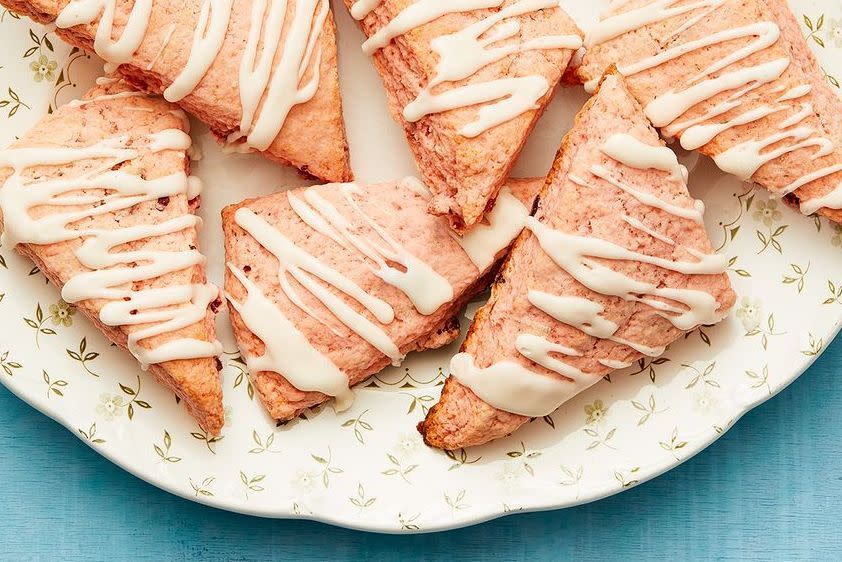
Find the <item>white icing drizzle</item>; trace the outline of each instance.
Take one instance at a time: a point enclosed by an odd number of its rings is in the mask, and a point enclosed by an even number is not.
[[[801,177],[786,186],[781,190],[781,194],[784,195],[788,194],[814,181],[842,171],[842,164],[831,165]],[[806,214],[810,214],[822,207],[819,207],[810,212],[804,211],[805,206],[812,208],[812,204],[807,205],[810,202],[801,202],[802,209]],[[837,207],[828,207],[832,209]]]
[[[583,297],[555,295],[535,290],[529,290],[527,298],[531,304],[558,321],[572,326],[589,335],[601,339],[610,339],[618,329],[618,325],[602,316],[604,309],[602,305]]]
[[[610,340],[631,348],[643,355],[646,355],[652,357],[657,357],[663,354],[666,350],[666,346],[654,347],[615,336]]]
[[[267,19],[266,14],[267,0],[255,0],[252,6],[250,30],[239,71],[239,83],[242,114],[239,130],[228,137],[229,143],[245,136],[249,145],[261,151],[268,149],[282,127],[290,110],[295,105],[307,102],[316,94],[319,85],[321,53],[320,37],[329,9],[328,0],[297,0],[292,21],[285,24],[286,0],[268,0],[270,5]],[[280,41],[281,33],[286,25],[287,33],[278,62],[272,67]],[[301,82],[312,66],[311,77],[302,86]],[[259,43],[262,47],[255,67],[255,61]]]
[[[381,4],[382,0],[357,0],[351,5],[350,12],[353,18],[357,20],[361,20],[364,18]]]
[[[631,196],[644,204],[661,210],[669,214],[690,220],[699,224],[703,224],[703,216],[702,209],[698,204],[691,208],[682,207],[665,201],[650,193],[637,189],[614,177],[606,167],[599,165],[595,165],[589,170],[593,175],[607,182]],[[570,175],[569,178],[572,182],[584,187],[594,188],[582,179],[574,175]]]
[[[134,91],[125,91],[112,94],[104,94],[91,98],[83,100],[72,100],[66,105],[69,107],[80,107],[94,103],[134,97],[149,97],[146,93]]]
[[[784,120],[778,127],[780,129],[786,129],[794,126],[800,123],[806,119],[815,112],[811,103],[803,103],[801,106],[801,110]]]
[[[636,169],[653,169],[670,173],[673,179],[684,182],[684,175],[676,155],[672,150],[665,146],[647,144],[632,135],[621,133],[610,135],[600,148],[603,153],[620,163]]]
[[[757,37],[745,46],[733,52],[704,69],[688,80],[689,85],[695,83],[710,75],[715,73],[773,45],[780,38],[780,28],[773,22],[759,22],[737,28],[720,31],[700,39],[687,42],[666,50],[659,54],[628,66],[624,66],[623,75],[633,75],[659,66],[665,62],[670,61],[697,50],[725,42],[748,37]],[[740,83],[740,86],[747,84],[747,81]]]
[[[809,158],[813,160],[831,154],[833,150],[833,143],[828,139],[821,137],[813,137],[814,129],[807,127],[799,127],[770,135],[763,139],[756,140],[750,139],[733,146],[717,155],[713,158],[718,167],[725,172],[730,173],[743,180],[748,180],[765,164],[784,155],[804,148],[813,147],[818,148]],[[799,142],[781,146],[773,150],[763,151],[769,147],[788,139],[793,139]]]
[[[557,231],[530,217],[525,225],[536,237],[542,248],[554,262],[587,288],[599,293],[648,304],[680,330],[688,331],[699,325],[716,323],[722,318],[716,299],[707,292],[688,289],[664,288],[630,278],[599,263],[594,258],[641,262],[684,274],[717,274],[725,271],[726,261],[723,257],[715,254],[699,254],[699,261],[673,261],[632,251],[605,240],[578,236]],[[682,304],[685,308],[680,308],[650,297],[662,298]]]
[[[577,382],[588,377],[597,378],[587,374],[577,368],[554,357],[550,356],[550,352],[570,356],[581,356],[578,351],[562,345],[551,342],[545,338],[529,334],[520,334],[517,338],[515,346],[519,353],[533,362],[549,370],[553,371]]]
[[[385,243],[387,248],[357,233],[352,222],[333,205],[314,190],[304,190],[301,196],[290,191],[287,196],[292,208],[305,223],[344,248],[354,249],[375,263],[379,269],[372,268],[383,280],[404,292],[422,314],[431,314],[442,304],[447,283],[447,301],[453,300],[452,287],[428,266],[416,258],[392,238],[385,229],[364,212],[353,197],[361,192],[355,184],[343,184],[338,187],[344,199],[354,211]],[[235,222],[278,259],[280,285],[287,297],[304,312],[321,321],[301,300],[287,280],[288,273],[314,296],[345,325],[397,363],[402,359],[398,349],[384,332],[316,282],[314,276],[346,294],[364,306],[383,324],[392,323],[395,313],[389,304],[366,293],[352,281],[303,250],[249,209],[241,208],[235,214]],[[346,408],[352,398],[346,376],[325,356],[319,353],[271,301],[241,271],[228,264],[231,271],[246,288],[248,295],[245,303],[239,303],[228,297],[250,331],[264,342],[266,350],[261,357],[246,357],[250,372],[271,371],[280,373],[296,388],[321,392],[330,396],[344,397],[342,407]],[[527,210],[505,187],[497,203],[498,215],[490,214],[491,224],[473,232],[465,250],[475,263],[491,259],[520,232]],[[540,350],[557,351],[561,348],[547,342],[543,344],[537,339],[521,338],[521,348],[543,361]],[[417,179],[405,178],[399,185],[424,198],[429,198],[429,191]],[[569,375],[577,372],[570,366],[563,367],[558,360],[547,357],[545,363],[562,369]],[[388,261],[396,262],[406,269],[403,273],[389,265]],[[509,220],[512,213],[519,215],[517,219]],[[485,271],[489,263],[477,269]]]
[[[763,165],[800,150],[815,148],[809,160],[815,160],[831,154],[834,149],[833,142],[811,127],[798,127],[815,112],[811,103],[800,103],[797,108],[787,102],[804,97],[812,91],[812,84],[802,84],[786,90],[785,86],[770,88],[771,93],[783,92],[773,105],[764,104],[721,122],[711,123],[709,121],[740,106],[747,93],[779,79],[791,64],[788,57],[771,60],[756,65],[723,72],[715,78],[711,76],[774,45],[780,38],[780,28],[774,21],[763,21],[721,31],[668,48],[657,54],[617,68],[622,75],[631,76],[651,69],[700,49],[742,38],[752,38],[747,44],[730,52],[688,80],[683,89],[672,89],[656,96],[644,109],[654,125],[663,129],[665,136],[679,135],[682,147],[689,150],[699,149],[724,132],[736,127],[750,124],[780,112],[796,110],[778,124],[778,132],[761,139],[750,139],[735,145],[713,157],[722,170],[748,181]],[[642,7],[606,18],[589,34],[589,45],[595,45],[648,25],[704,7],[708,10],[687,20],[673,35],[677,35],[691,28],[722,4],[721,0],[701,1],[674,6],[678,0],[659,0]],[[810,202],[802,201],[802,212],[816,211],[823,207],[842,208],[842,197],[836,193],[838,188]],[[724,101],[718,103],[698,117],[679,123],[675,122],[693,107],[729,90],[738,90]],[[781,191],[787,193],[836,172],[827,167],[802,175]],[[592,80],[586,85],[592,90],[599,80]],[[767,150],[774,145],[781,145],[772,150]]]
[[[722,273],[725,267],[725,259],[694,252],[699,262],[675,262],[636,253],[606,241],[565,234],[551,229],[530,216],[526,225],[536,236],[541,246],[554,262],[588,288],[597,292],[647,304],[681,330],[690,330],[698,324],[718,321],[722,315],[713,296],[705,292],[687,289],[661,288],[651,284],[637,281],[603,266],[591,258],[639,261],[682,273],[694,274]],[[549,377],[531,370],[514,361],[501,361],[484,368],[477,368],[470,353],[460,353],[452,359],[450,368],[452,375],[490,405],[509,412],[532,417],[548,415],[564,402],[599,380],[601,375],[587,373],[549,354],[557,354],[576,357],[582,355],[579,351],[535,335],[520,333],[514,346],[522,356],[564,378]],[[529,302],[555,319],[572,326],[591,336],[624,345],[644,355],[659,356],[665,351],[665,347],[653,347],[616,336],[617,324],[603,317],[604,307],[583,297],[553,295],[545,292],[532,290],[528,294]],[[598,357],[598,363],[612,369],[626,368],[630,363]],[[640,294],[663,298],[683,304],[687,309],[678,308]]]
[[[366,214],[352,196],[361,192],[355,184],[344,184],[338,187],[346,202],[367,225],[386,243],[387,248],[354,232],[354,225],[335,206],[311,189],[302,192],[306,203],[300,199],[292,192],[288,192],[288,199],[293,209],[306,224],[346,248],[352,247],[378,266],[371,270],[386,283],[397,288],[407,296],[419,312],[424,315],[431,315],[444,304],[453,300],[453,289],[449,282],[425,262],[408,251],[385,231],[379,224]],[[398,263],[403,269],[393,267],[389,262]]]
[[[128,146],[129,136],[107,139],[86,147],[55,147],[10,149],[0,153],[0,166],[15,170],[0,190],[0,206],[5,220],[4,243],[11,246],[21,243],[45,245],[81,238],[86,239],[74,253],[79,263],[90,269],[69,279],[62,289],[62,296],[69,304],[91,299],[108,299],[99,314],[100,321],[109,326],[148,325],[128,333],[128,349],[144,366],[167,361],[217,356],[222,351],[220,343],[180,337],[151,349],[141,346],[141,341],[185,328],[205,319],[209,303],[218,297],[214,286],[194,284],[136,290],[122,286],[174,273],[203,263],[205,258],[197,251],[134,250],[114,251],[117,247],[146,239],[172,234],[197,226],[200,220],[193,215],[177,217],[158,224],[143,224],[110,230],[68,227],[85,219],[129,208],[140,203],[188,193],[190,181],[183,171],[148,180],[111,167],[136,158],[144,151],[187,150],[191,139],[181,130],[173,129],[147,135],[144,143]],[[77,177],[67,178],[27,179],[21,173],[36,166],[59,166],[89,159],[104,159],[104,163]],[[42,206],[57,207],[56,211],[33,219],[29,210]],[[72,193],[90,189],[101,190],[105,193]]]
[[[450,372],[453,377],[468,387],[481,399],[496,408],[529,417],[542,417],[550,414],[564,402],[601,379],[601,376],[592,376],[577,383],[567,378],[550,377],[531,370],[518,363],[511,361],[502,361],[485,368],[476,367],[472,356],[467,353],[459,353],[452,358],[450,364]]]
[[[479,109],[477,118],[460,129],[459,133],[468,138],[474,138],[489,129],[508,121],[529,110],[538,108],[537,101],[547,92],[549,85],[546,79],[539,75],[497,79],[492,81],[467,85],[451,89],[439,94],[433,94],[426,90],[422,90],[417,97],[404,108],[403,115],[408,122],[415,122],[428,115],[498,100],[492,104],[483,106]]]
[[[760,22],[737,28],[723,30],[695,40],[680,44],[637,62],[618,66],[618,72],[624,76],[631,76],[651,69],[700,49],[721,43],[747,37],[757,37],[753,41],[706,68],[688,80],[688,84],[693,84],[704,78],[771,46],[777,41],[780,35],[780,28],[773,22]],[[745,85],[756,80],[747,70],[765,68],[767,64],[742,69],[736,73],[726,73],[716,79],[705,80],[681,94],[680,98],[674,91],[669,92],[671,96],[667,99],[674,104],[681,102],[689,104],[689,99],[704,91],[708,91],[713,88],[719,88],[700,100],[708,99],[719,93]],[[780,76],[788,65],[789,59],[781,59],[787,62],[778,75],[765,81],[770,82]],[[591,92],[595,88],[597,81],[592,80],[586,86]],[[677,116],[663,124],[658,124],[649,116],[655,126],[664,127],[674,120]],[[739,82],[729,87],[726,86],[734,81]],[[686,112],[691,105],[678,114]]]
[[[603,311],[602,306],[580,297],[557,296],[538,291],[530,291],[528,295],[530,303],[559,321],[573,326],[587,334],[602,339],[608,339],[631,347],[647,355],[660,350],[613,337],[618,327],[600,316]],[[602,152],[621,164],[639,169],[653,169],[668,172],[672,178],[684,183],[677,159],[669,148],[649,145],[629,135],[619,134],[610,136],[601,146]],[[590,169],[593,174],[622,189],[645,204],[658,208],[672,215],[682,217],[701,222],[701,211],[695,207],[692,214],[687,213],[688,209],[666,203],[653,195],[633,188],[613,178],[604,166],[596,165]],[[674,268],[678,262],[654,258],[626,250],[613,244],[597,240],[603,251],[594,254],[585,252],[581,256],[600,257],[611,259],[631,259],[667,268]],[[724,261],[717,256],[703,254],[687,247],[688,252],[699,259],[702,268],[713,267],[709,272],[724,272]],[[638,219],[624,215],[622,219],[631,226],[663,242],[675,246],[675,241],[651,229]],[[570,176],[571,180],[580,185],[591,187],[575,176]],[[680,271],[684,273],[695,273],[690,271]],[[539,225],[535,219],[529,219]]]
[[[439,58],[435,73],[429,82],[403,110],[404,119],[412,123],[428,115],[480,104],[487,104],[479,109],[477,118],[460,129],[460,134],[472,138],[525,112],[537,108],[536,104],[548,91],[550,86],[546,79],[540,74],[504,78],[461,86],[436,94],[431,90],[442,83],[458,81],[473,75],[482,68],[515,54],[531,50],[566,49],[578,49],[583,43],[578,35],[549,35],[495,47],[494,44],[514,38],[521,30],[520,22],[514,18],[545,9],[558,8],[557,0],[520,0],[456,32],[433,39],[430,46]],[[363,45],[363,52],[372,54],[395,38],[447,14],[499,7],[503,0],[420,0],[409,5],[371,36]],[[351,7],[352,14],[359,20],[378,5],[368,0],[361,0]]]
[[[617,370],[626,368],[632,365],[634,363],[616,360],[608,359],[598,359],[598,362],[603,365],[612,369]]]
[[[132,7],[122,34],[118,40],[112,39],[116,6],[116,0],[71,0],[58,15],[55,23],[58,28],[67,28],[84,24],[92,24],[99,16],[99,20],[94,40],[94,51],[103,59],[113,64],[121,64],[129,62],[145,36],[153,5],[153,0],[135,0]]]
[[[721,70],[773,45],[780,38],[780,28],[773,22],[760,22],[737,28],[724,30],[671,48],[635,63],[618,67],[618,71],[625,76],[631,76],[651,69],[700,49],[721,43],[747,37],[756,37],[752,41],[709,66],[687,81],[688,87],[681,91],[671,90],[659,95],[646,106],[645,112],[655,127],[666,127],[694,106],[721,93],[751,84],[751,89],[773,81],[780,77],[790,64],[789,58],[783,58],[721,74],[715,78],[704,78]]]
[[[337,230],[332,227],[325,217],[295,195],[293,191],[288,191],[286,196],[291,207],[296,213],[300,219],[313,229],[331,239],[338,244],[345,248],[349,248],[347,238],[342,236]],[[313,195],[309,197],[312,199]]]
[[[95,84],[101,86],[105,86],[112,85],[116,83],[123,81],[117,77],[107,76],[102,76],[95,79]]]
[[[812,85],[808,84],[802,84],[791,89],[787,91],[775,101],[782,102],[797,99],[805,96],[809,94],[812,90]]]
[[[363,52],[369,55],[386,46],[391,40],[416,28],[431,22],[447,14],[468,12],[480,9],[485,9],[499,7],[504,0],[419,0],[410,4],[365,41],[362,46]]]
[[[242,271],[229,264],[229,269],[247,291],[246,301],[240,303],[227,294],[229,301],[249,330],[264,343],[264,353],[258,357],[244,352],[248,369],[253,375],[263,371],[275,372],[283,376],[296,388],[303,391],[316,391],[336,398],[336,411],[346,411],[353,402],[354,396],[347,377],[331,360],[313,347],[308,340],[295,326],[260,290]]]
[[[187,193],[186,194],[189,201],[194,199],[200,195],[203,189],[203,184],[201,180],[196,176],[189,176],[188,179]]]
[[[737,126],[745,125],[762,119],[774,113],[788,109],[787,106],[779,107],[775,107],[767,105],[763,105],[741,114],[729,120],[719,123],[701,124],[704,119],[697,124],[690,126],[681,134],[680,141],[682,148],[689,150],[694,150],[702,147],[710,142],[720,134]]]
[[[377,245],[372,245],[380,255],[403,266],[405,272],[383,263],[377,273],[385,282],[399,289],[408,297],[419,312],[424,315],[431,315],[444,304],[453,300],[454,294],[451,284],[428,264],[411,253],[389,235],[387,231],[367,215],[353,198],[353,194],[360,194],[361,190],[353,184],[345,184],[341,189],[345,199],[365,221],[389,246],[387,250]]]
[[[752,123],[776,113],[790,110],[792,106],[781,102],[797,99],[806,95],[811,91],[811,85],[803,85],[791,89],[775,100],[778,105],[772,106],[766,104],[756,107],[722,123],[702,124],[714,116],[709,113],[691,122],[684,124],[670,126],[671,132],[683,130],[680,140],[682,147],[688,150],[694,150],[700,148],[710,142],[718,135],[734,127]],[[801,105],[801,110],[781,122],[777,128],[782,129],[787,129],[798,124],[808,117],[813,111],[812,105],[807,102]],[[731,100],[719,105],[724,111],[717,111],[717,115],[728,111],[740,105],[741,101]]]
[[[246,135],[251,129],[254,117],[269,82],[276,51],[280,42],[286,11],[286,4],[279,0],[255,0],[252,4],[251,18],[248,38],[239,69],[239,91],[242,110],[239,131],[229,136],[228,140],[229,144]],[[255,61],[261,39],[263,47],[255,65]],[[268,16],[266,11],[267,1],[270,2]]]
[[[189,56],[185,65],[181,72],[163,92],[163,96],[167,101],[174,102],[179,101],[194,90],[215,60],[222,46],[226,33],[233,3],[233,0],[204,0],[202,5]]]
[[[151,70],[158,61],[159,61],[167,47],[177,27],[177,23],[172,23],[163,34],[160,47],[156,54],[150,61],[145,68],[147,71]]]
[[[582,46],[582,39],[577,35],[554,35],[542,36],[515,43],[494,47],[494,44],[514,38],[522,30],[518,20],[510,19],[540,10],[558,7],[558,2],[554,0],[520,0],[455,33],[440,36],[432,40],[431,47],[439,56],[436,72],[427,88],[446,82],[456,81],[469,77],[485,66],[499,61],[508,56],[530,50],[563,49],[575,50]]]
[[[842,209],[842,182],[832,190],[826,194],[809,199],[800,201],[800,208],[803,213],[808,214],[812,214],[825,207],[831,209]],[[799,182],[808,183],[817,179],[842,170],[842,166],[837,165],[817,171],[800,179]],[[828,172],[831,168],[835,172]]]
[[[486,272],[494,262],[498,254],[505,248],[519,235],[522,230],[529,211],[518,198],[513,195],[508,187],[504,186],[501,190],[493,208],[485,217],[487,224],[481,223],[474,226],[469,232],[462,236],[454,235],[465,252],[480,272]]]
[[[555,295],[539,291],[529,291],[528,296],[529,302],[534,306],[560,322],[570,325],[593,337],[611,341],[628,347],[644,355],[655,357],[664,353],[664,347],[653,347],[616,336],[617,324],[601,316],[605,309],[601,305],[583,297],[574,297]]]
[[[626,33],[647,25],[688,13],[701,8],[716,8],[723,4],[725,0],[701,0],[676,7],[671,7],[682,0],[657,0],[639,8],[603,19],[591,28],[586,37],[585,46],[589,48],[603,43]],[[672,36],[678,35],[691,26],[686,25],[673,32]]]
[[[678,133],[695,125],[702,124],[707,121],[724,114],[733,109],[742,105],[742,97],[748,93],[758,88],[759,84],[749,84],[749,85],[737,91],[733,94],[723,101],[718,103],[699,117],[697,117],[683,121],[677,121],[665,127],[661,128],[663,135],[669,137],[676,137]]]
[[[295,0],[291,21],[286,22],[288,0],[253,0],[249,32],[239,70],[239,88],[242,111],[239,129],[228,136],[229,143],[244,138],[249,147],[262,151],[267,150],[281,130],[292,107],[312,99],[319,87],[321,53],[320,38],[329,10],[328,0]],[[153,6],[153,0],[135,0],[122,34],[118,40],[112,40],[116,0],[72,0],[58,15],[56,25],[61,28],[93,23],[99,16],[94,43],[96,53],[113,66],[129,62],[145,37]],[[224,42],[234,0],[203,0],[189,56],[184,67],[163,93],[167,101],[179,101],[191,93],[200,82],[216,59]],[[146,69],[151,69],[167,47],[175,28],[171,26],[163,38],[159,50]],[[287,35],[280,41],[285,30]]]
[[[634,228],[649,235],[658,240],[670,245],[675,245],[675,241],[667,236],[662,234],[647,226],[641,220],[622,214],[621,219]]]
[[[692,107],[707,100],[721,93],[750,84],[754,85],[770,83],[779,78],[789,66],[789,58],[782,58],[755,66],[747,67],[731,72],[723,74],[716,78],[706,80],[679,92],[673,90],[660,95],[654,99],[645,107],[645,113],[655,127],[666,127],[677,119]]]
[[[316,277],[357,301],[365,308],[382,324],[390,324],[394,319],[394,311],[388,303],[366,292],[353,281],[338,271],[328,266],[298,246],[279,231],[249,209],[242,207],[235,212],[235,222],[277,259],[279,263],[278,277],[282,289],[289,299],[306,313],[315,316],[302,302],[290,284],[287,275],[291,276],[314,296],[343,324],[397,364],[403,360],[403,356],[388,334],[363,315],[357,312],[344,301],[314,279]]]

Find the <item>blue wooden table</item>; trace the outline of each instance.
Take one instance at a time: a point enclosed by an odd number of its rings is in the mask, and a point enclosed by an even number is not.
[[[130,557],[160,559],[344,559],[373,560],[445,558],[459,560],[491,557],[508,560],[585,558],[610,560],[663,558],[840,559],[842,505],[842,347],[841,337],[808,372],[780,395],[750,413],[712,447],[666,475],[612,498],[577,508],[553,512],[516,515],[471,528],[434,535],[387,536],[344,530],[312,522],[264,520],[222,512],[173,497],[135,478],[106,461],[57,424],[28,407],[4,389],[0,390],[0,560],[56,559],[63,560],[90,559],[120,561]]]

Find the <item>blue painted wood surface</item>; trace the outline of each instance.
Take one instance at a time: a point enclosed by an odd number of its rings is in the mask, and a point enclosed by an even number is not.
[[[608,560],[633,559],[842,559],[842,380],[842,338],[838,339],[809,371],[780,395],[750,413],[713,446],[662,477],[614,497],[578,508],[535,514],[520,514],[470,528],[434,535],[386,536],[339,529],[312,522],[264,520],[227,513],[179,499],[134,478],[95,453],[57,424],[27,406],[4,389],[0,390],[0,560],[54,559],[59,560],[195,559],[386,560],[552,559],[582,558]]]

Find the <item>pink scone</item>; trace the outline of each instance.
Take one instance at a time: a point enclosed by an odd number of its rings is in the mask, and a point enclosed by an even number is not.
[[[645,108],[651,107],[650,116],[664,135],[677,137],[685,148],[695,149],[715,159],[722,169],[758,184],[798,205],[806,215],[817,212],[837,222],[842,221],[842,106],[830,87],[785,0],[722,0],[718,2],[695,3],[696,9],[655,21],[655,17],[643,18],[644,23],[616,36],[593,34],[610,26],[596,27],[590,38],[591,44],[577,75],[585,82],[597,80],[607,68],[616,64],[626,77],[629,90]],[[731,89],[713,88],[717,95],[705,96],[668,124],[671,114],[661,124],[654,116],[670,105],[666,99],[691,89],[714,85],[714,80],[730,81]],[[631,0],[617,4],[602,17],[614,22],[634,19],[628,12],[665,4],[664,0]],[[694,3],[674,1],[657,13],[664,15]],[[634,65],[656,56],[663,58],[642,71]],[[674,57],[682,45],[687,52]],[[722,129],[711,138],[714,129]]]
[[[186,121],[178,108],[157,97],[109,97],[131,90],[122,83],[95,87],[84,96],[87,103],[66,105],[44,118],[11,146],[11,150],[47,148],[58,152],[63,149],[89,147],[110,139],[126,136],[126,146],[143,145],[149,135],[183,128]],[[150,365],[148,370],[157,380],[175,393],[204,430],[211,435],[218,435],[223,425],[222,392],[216,357],[167,361]],[[68,227],[74,230],[99,230],[115,234],[129,229],[161,224],[192,214],[199,201],[182,194],[139,203],[127,208],[80,219]],[[87,236],[60,242],[47,244],[21,243],[16,246],[17,251],[33,260],[48,279],[60,288],[73,278],[91,270],[80,262],[76,255]],[[184,150],[166,150],[160,152],[142,153],[120,165],[119,170],[147,180],[153,180],[189,170],[189,161]],[[198,233],[194,226],[161,236],[155,236],[118,245],[112,252],[193,252],[198,245]],[[28,181],[64,180],[90,174],[109,160],[88,158],[61,165],[36,165],[21,172]],[[140,281],[123,283],[114,287],[138,291],[180,285],[205,283],[205,268],[203,261],[197,265]],[[207,342],[215,342],[214,314],[221,301],[215,300],[203,319],[191,325],[141,341],[143,347],[159,346],[180,338],[191,338]],[[76,307],[113,343],[125,349],[129,334],[148,325],[120,326],[107,325],[99,318],[103,306],[114,301],[96,298],[76,302]],[[36,218],[90,208],[88,204],[76,207],[39,205],[29,213]],[[72,195],[102,197],[98,204],[105,204],[106,192],[102,188],[84,187]],[[10,177],[11,169],[0,167],[0,185]],[[132,266],[144,261],[140,258]]]
[[[312,99],[292,107],[279,133],[263,153],[268,158],[294,166],[305,173],[327,181],[346,181],[352,179],[339,90],[335,30],[332,14],[328,13],[320,37],[319,86]],[[204,0],[154,0],[145,37],[129,62],[119,65],[118,71],[126,81],[136,88],[160,95],[181,72],[187,61]],[[177,102],[180,106],[208,124],[214,134],[223,139],[237,130],[241,116],[239,72],[251,26],[252,1],[234,0],[222,45],[207,72],[192,92]],[[27,16],[40,23],[51,24],[70,0],[0,0],[0,4],[19,14]],[[93,24],[56,29],[56,34],[73,46],[92,51],[97,25]],[[128,15],[136,2],[129,0],[116,0],[114,38],[124,30]],[[296,2],[288,2],[287,19],[291,19]],[[288,33],[283,34],[279,51],[283,50]],[[302,81],[312,75],[313,69],[308,69]],[[225,6],[222,1],[215,6]]]
[[[236,222],[237,210],[247,209],[281,233],[298,248],[317,258],[321,263],[345,276],[370,296],[388,303],[394,311],[394,320],[383,324],[358,302],[329,284],[317,282],[387,334],[402,354],[417,350],[439,347],[452,341],[458,334],[456,314],[469,298],[486,287],[493,263],[479,270],[450,232],[447,220],[427,213],[428,195],[412,183],[404,181],[372,185],[354,185],[354,200],[361,210],[391,238],[445,279],[453,289],[452,298],[428,314],[421,314],[405,293],[375,275],[377,265],[349,244],[341,244],[309,226],[292,208],[288,192],[280,193],[226,207],[223,213],[226,258],[230,266],[226,272],[225,289],[234,304],[246,302],[248,290],[232,271],[245,276],[294,326],[317,352],[328,359],[346,376],[350,385],[357,384],[389,365],[390,359],[341,322],[334,313],[288,273],[279,276],[279,260]],[[298,390],[282,373],[262,370],[250,373],[257,392],[272,417],[278,420],[290,420],[304,410],[325,401],[330,397],[320,392]],[[351,223],[350,232],[371,244],[382,247],[386,242],[343,197],[343,185],[329,184],[289,192],[299,201],[310,201],[314,194],[326,201]],[[236,306],[232,306],[231,318],[238,345],[246,358],[258,358],[266,354],[265,343],[250,330]],[[527,210],[543,181],[537,180],[512,180],[506,185]],[[281,286],[281,278],[288,282],[311,314],[294,304]]]
[[[462,233],[481,220],[493,204],[526,140],[551,97],[573,53],[571,49],[528,50],[505,57],[480,69],[466,78],[437,85],[432,91],[437,94],[469,84],[485,83],[497,79],[535,75],[544,77],[551,86],[531,109],[472,138],[459,134],[460,129],[478,116],[482,103],[428,115],[415,122],[408,121],[403,114],[404,109],[435,76],[441,57],[433,50],[432,41],[463,30],[517,2],[509,0],[494,8],[446,14],[396,37],[371,56],[385,84],[392,117],[402,125],[424,182],[434,192],[429,209],[434,213],[447,216],[454,229]],[[486,50],[503,49],[547,35],[582,35],[576,25],[561,8],[556,7],[505,19],[509,23],[516,22],[521,26],[513,37],[486,46]],[[413,3],[403,0],[382,0],[371,13],[358,22],[369,38]],[[355,2],[344,0],[349,8]]]
[[[536,206],[535,219],[546,227],[592,240],[603,240],[636,252],[672,261],[697,261],[695,253],[712,254],[712,247],[701,223],[679,217],[616,188],[591,174],[594,165],[604,166],[610,173],[635,189],[691,213],[695,205],[681,179],[668,179],[664,171],[629,167],[604,155],[601,148],[607,139],[618,133],[629,135],[649,146],[662,146],[637,102],[632,98],[619,77],[607,76],[596,94],[580,112],[571,131],[566,135]],[[581,297],[602,307],[601,319],[618,325],[613,337],[636,343],[636,347],[661,348],[681,337],[684,332],[643,302],[604,295],[586,287],[550,258],[531,231],[525,229],[514,245],[493,288],[489,302],[478,312],[461,351],[469,353],[479,369],[510,361],[537,374],[569,382],[571,395],[588,387],[619,366],[631,364],[643,355],[626,345],[594,337],[552,317],[532,304],[527,295],[532,290],[565,297]],[[448,450],[477,445],[508,435],[528,421],[530,417],[511,413],[487,404],[465,385],[452,376],[447,379],[439,402],[418,427],[428,445]],[[718,314],[724,314],[736,299],[725,274],[689,275],[638,261],[594,259],[612,270],[653,286],[695,290],[710,294],[718,305]],[[530,361],[516,348],[519,335],[528,333],[576,351],[577,356],[558,353],[552,355],[584,373],[582,380],[570,379]],[[674,245],[648,234],[645,229],[673,241]],[[620,218],[625,216],[640,223],[636,227]]]

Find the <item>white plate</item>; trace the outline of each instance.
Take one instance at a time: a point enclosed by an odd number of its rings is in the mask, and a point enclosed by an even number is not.
[[[52,321],[60,295],[28,261],[1,247],[0,286],[0,380],[17,395],[62,424],[109,459],[153,484],[183,497],[225,509],[264,516],[312,518],[344,526],[388,532],[438,530],[466,525],[511,512],[572,506],[613,494],[664,472],[706,447],[747,411],[791,383],[836,335],[842,316],[842,228],[800,215],[716,170],[708,160],[699,160],[692,175],[691,190],[707,204],[707,225],[716,246],[731,259],[732,282],[740,297],[735,314],[718,326],[691,333],[660,358],[611,376],[551,415],[496,443],[451,455],[424,447],[414,426],[438,397],[448,359],[457,347],[411,356],[402,367],[383,371],[360,389],[353,409],[337,416],[329,406],[309,413],[306,418],[277,429],[254,399],[223,314],[218,324],[226,350],[224,376],[226,423],[222,438],[210,442],[169,394],[146,377],[128,354],[112,347],[77,314],[68,325]],[[5,144],[37,121],[48,110],[85,90],[102,67],[99,62],[64,46],[42,27],[4,12],[0,19],[5,48],[0,53],[0,142]],[[359,47],[362,37],[342,6],[338,5],[342,84],[354,168],[360,181],[387,180],[415,172],[401,130],[388,117],[380,80]],[[228,203],[302,182],[295,173],[251,155],[223,156],[203,127],[196,125],[193,136],[205,155],[194,170],[205,181],[203,242],[212,281],[221,281],[222,247],[219,210]],[[832,82],[842,77],[842,7],[837,0],[792,0],[793,7]],[[586,99],[579,88],[560,90],[515,169],[519,175],[543,175],[572,117]],[[562,2],[586,27],[601,3]]]

